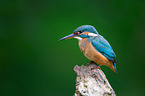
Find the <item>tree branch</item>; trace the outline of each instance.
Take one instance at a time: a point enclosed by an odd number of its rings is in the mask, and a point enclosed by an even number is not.
[[[76,81],[76,91],[74,95],[75,96],[116,96],[115,92],[110,85],[105,75],[101,69],[95,69],[91,70],[91,68],[93,68],[97,66],[96,64],[91,64],[88,66],[84,66],[83,64],[80,68],[77,64],[74,68],[75,73],[77,74]]]

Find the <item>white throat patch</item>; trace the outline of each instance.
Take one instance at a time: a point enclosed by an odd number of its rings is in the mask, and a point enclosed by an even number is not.
[[[95,37],[99,35],[94,33],[90,33],[87,35]]]
[[[80,37],[73,37],[79,40],[82,40],[82,38]]]

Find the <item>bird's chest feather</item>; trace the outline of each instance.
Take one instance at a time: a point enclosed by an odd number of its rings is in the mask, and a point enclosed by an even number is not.
[[[88,50],[88,46],[90,42],[87,41],[87,38],[82,39],[80,42],[79,40],[79,45],[81,52],[83,52],[84,55],[87,48]]]
[[[108,63],[109,65],[110,62],[105,56],[100,53],[92,46],[91,41],[87,41],[87,38],[82,39],[80,42],[79,40],[79,45],[80,49],[83,53],[88,59],[97,63],[101,65],[104,65]]]

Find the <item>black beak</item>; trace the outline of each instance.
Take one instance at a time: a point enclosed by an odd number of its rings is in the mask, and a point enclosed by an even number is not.
[[[71,34],[60,39],[58,40],[60,41],[72,38],[76,36],[76,35],[72,33],[73,34]]]

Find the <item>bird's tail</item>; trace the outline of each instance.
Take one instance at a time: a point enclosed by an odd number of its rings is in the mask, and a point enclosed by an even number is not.
[[[112,66],[108,66],[116,73],[117,73],[116,62],[112,62],[114,63],[110,65]]]

